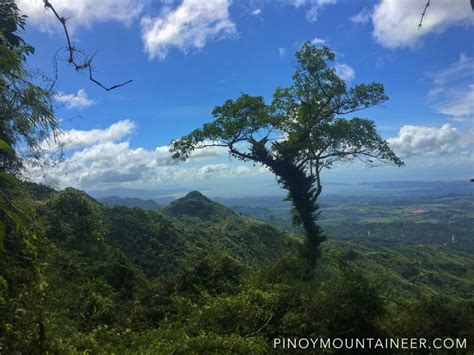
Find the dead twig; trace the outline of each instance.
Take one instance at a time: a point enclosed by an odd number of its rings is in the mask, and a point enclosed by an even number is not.
[[[95,54],[84,61],[85,62],[80,63],[76,61],[75,53],[80,51],[72,45],[68,29],[66,23],[69,19],[59,15],[58,13],[49,0],[43,0],[45,8],[50,9],[61,24],[63,28],[66,38],[67,44],[68,60],[67,58],[68,63],[72,64],[77,71],[83,70],[87,70],[89,74],[89,79],[97,85],[107,91],[111,91],[112,90],[126,85],[132,82],[134,80],[128,80],[128,81],[110,86],[106,86],[96,79],[94,78],[93,73],[92,61],[95,55]]]
[[[419,31],[422,27],[422,24],[428,8],[430,6],[431,0],[427,0],[427,1],[424,7],[423,11],[421,15],[420,23],[418,25],[418,29]]]

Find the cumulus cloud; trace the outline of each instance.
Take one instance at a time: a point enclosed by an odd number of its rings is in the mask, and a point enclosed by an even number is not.
[[[423,26],[419,31],[417,27],[420,21],[420,16],[426,2],[425,0],[381,0],[375,7],[371,17],[374,28],[373,35],[377,42],[386,47],[391,48],[409,46],[415,45],[420,38],[432,32],[442,32],[451,26],[458,25],[474,25],[474,19],[469,1],[438,0],[432,2],[423,20]]]
[[[449,153],[457,149],[462,145],[462,136],[459,130],[447,123],[439,128],[435,127],[408,125],[403,126],[396,137],[391,138],[387,140],[393,150],[402,157],[408,157],[418,155],[423,155],[444,154]]]
[[[133,121],[127,119],[119,121],[104,129],[80,130],[73,129],[61,132],[57,138],[59,144],[64,151],[72,150],[86,147],[97,143],[116,142],[130,135],[136,127]],[[59,149],[58,144],[51,139],[49,139],[43,143],[43,148],[48,151],[53,151]]]
[[[128,25],[141,14],[144,6],[144,0],[102,0],[98,1],[94,0],[54,0],[53,5],[60,15],[69,18],[68,25],[68,30],[73,31],[79,27],[89,27],[94,23],[98,22],[115,21]],[[59,29],[60,24],[51,12],[45,8],[42,0],[16,0],[21,11],[28,16],[28,23],[38,28],[43,31],[50,31],[55,27]]]
[[[67,157],[60,163],[40,169],[34,166],[29,169],[32,180],[44,183],[44,173],[48,182],[63,188],[69,186],[88,189],[112,186],[118,186],[131,183],[138,185],[179,184],[184,182],[205,181],[212,179],[226,179],[241,175],[255,176],[267,172],[265,169],[255,168],[244,163],[233,161],[227,163],[227,149],[220,147],[213,147],[196,150],[185,164],[171,158],[168,146],[159,146],[154,149],[132,148],[128,141],[124,141],[135,128],[135,124],[129,120],[122,120],[104,129],[80,130],[72,130],[64,132]]]
[[[193,48],[201,49],[210,41],[230,36],[236,34],[236,27],[230,18],[229,12],[230,0],[212,0],[207,1],[197,0],[184,0],[181,4],[173,9],[166,6],[158,17],[153,17],[147,16],[143,17],[141,22],[142,30],[142,38],[144,42],[146,51],[151,59],[157,58],[164,59],[171,48],[175,47],[186,53]]]
[[[302,7],[310,7],[307,11],[306,16],[309,21],[316,21],[318,16],[319,11],[325,6],[328,5],[335,4],[337,0],[288,0],[290,5],[291,5],[297,8]]]
[[[429,74],[428,79],[434,84],[428,94],[428,100],[433,103],[437,110],[442,113],[452,117],[452,119],[458,121],[472,119],[474,115],[474,82],[472,73],[474,72],[474,58],[461,54],[459,59],[446,68],[434,73]]]
[[[135,128],[135,124],[130,120],[126,119],[113,124],[105,129],[79,130],[72,129],[64,133],[64,139],[67,149],[77,149],[97,143],[114,142],[119,140],[131,134]]]
[[[335,67],[336,72],[338,76],[342,79],[346,81],[350,81],[354,79],[355,75],[355,70],[354,72],[353,68],[346,64],[336,64]]]
[[[89,98],[85,90],[80,88],[76,93],[70,94],[66,94],[60,91],[55,97],[55,101],[61,104],[64,104],[66,108],[71,109],[79,109],[91,106],[96,102]]]
[[[223,163],[210,163],[206,164],[206,160],[212,160],[226,152],[220,152],[220,155],[204,153],[208,149],[199,150],[197,155],[192,155],[188,162],[180,163],[172,158],[166,145],[152,150],[141,148],[131,148],[129,142],[105,142],[90,146],[76,152],[62,162],[46,169],[47,179],[60,187],[74,186],[87,189],[108,186],[115,186],[127,183],[132,183],[136,185],[157,185],[173,183],[178,184],[185,182],[193,182],[199,180],[222,179],[234,177],[240,175],[258,175],[265,171],[247,166],[242,163],[237,164]],[[33,180],[42,181],[45,170],[41,171],[33,166],[29,171]]]

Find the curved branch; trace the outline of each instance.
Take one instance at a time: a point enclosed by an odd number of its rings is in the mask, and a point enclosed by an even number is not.
[[[79,50],[73,47],[71,41],[68,29],[66,23],[68,19],[64,17],[60,16],[54,7],[49,0],[43,0],[45,8],[50,9],[61,24],[63,28],[66,37],[67,45],[67,49],[69,56],[67,61],[74,66],[76,71],[87,69],[89,73],[89,79],[97,85],[107,91],[110,91],[115,89],[126,85],[132,82],[134,80],[129,80],[122,83],[117,84],[110,86],[106,86],[99,81],[93,77],[92,70],[92,60],[95,54],[88,59],[81,63],[76,62],[74,54]]]

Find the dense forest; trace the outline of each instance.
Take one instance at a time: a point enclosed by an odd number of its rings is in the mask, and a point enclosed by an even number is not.
[[[299,64],[292,87],[275,90],[275,102],[267,105],[262,98],[244,95],[213,110],[215,121],[172,143],[171,153],[183,160],[211,139],[229,149],[230,156],[267,166],[287,195],[285,202],[272,200],[265,205],[215,201],[195,190],[167,204],[148,199],[109,197],[97,199],[76,188],[57,189],[28,181],[26,168],[40,163],[43,142],[59,132],[52,102],[53,90],[37,84],[25,61],[35,51],[19,36],[27,21],[12,0],[0,2],[0,92],[1,96],[0,161],[0,354],[257,354],[293,352],[274,348],[275,338],[349,339],[354,338],[437,338],[466,339],[469,351],[474,350],[474,251],[471,228],[473,216],[472,195],[428,196],[420,192],[417,201],[387,197],[317,200],[322,190],[319,173],[339,160],[372,159],[403,165],[370,120],[335,118],[387,100],[380,83],[362,84],[350,89],[325,62],[335,59],[328,47],[318,49],[307,41],[297,53]],[[308,353],[364,353],[362,349],[308,349]],[[285,133],[287,140],[269,138],[278,129]],[[256,132],[267,129],[270,133],[257,141]],[[239,141],[247,143],[248,150],[240,150]],[[321,73],[323,84],[312,76]],[[327,90],[337,99],[327,98]],[[320,108],[315,116],[313,105]]]
[[[72,189],[57,192],[42,185],[25,184],[16,199],[17,207],[28,212],[32,219],[6,238],[2,259],[1,340],[3,352],[110,353],[271,353],[273,337],[300,337],[302,333],[314,337],[445,337],[473,339],[473,311],[474,266],[472,254],[434,245],[420,247],[366,240],[354,241],[331,240],[325,246],[316,267],[300,256],[295,247],[301,240],[298,234],[289,234],[251,218],[243,216],[197,192],[192,192],[158,211],[118,206],[110,207],[101,204],[83,192]]]

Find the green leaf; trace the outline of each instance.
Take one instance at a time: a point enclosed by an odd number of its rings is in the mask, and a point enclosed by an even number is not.
[[[18,182],[14,176],[10,174],[4,172],[0,172],[0,183],[2,180],[5,181],[11,188],[15,188],[19,186]]]
[[[8,155],[13,155],[13,151],[10,145],[5,142],[4,140],[0,139],[0,151],[2,151]]]

